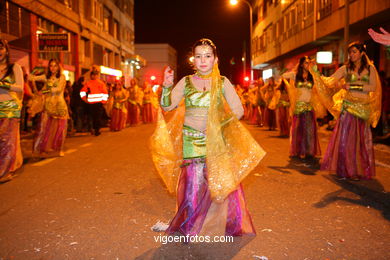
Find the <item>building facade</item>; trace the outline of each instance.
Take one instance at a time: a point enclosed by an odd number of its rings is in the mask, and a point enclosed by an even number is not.
[[[259,70],[272,69],[275,76],[284,71],[293,69],[301,56],[307,55],[313,58],[318,51],[329,51],[333,54],[331,64],[321,66],[324,73],[329,75],[345,61],[345,52],[344,29],[346,24],[346,15],[349,15],[349,42],[360,41],[367,45],[368,55],[374,62],[378,69],[387,72],[387,76],[390,76],[390,62],[386,57],[384,47],[371,40],[367,32],[368,28],[378,29],[380,27],[390,29],[390,0],[349,0],[349,8],[345,8],[345,0],[256,0],[253,4],[257,20],[253,26],[252,39],[252,52],[253,68]],[[349,9],[349,13],[345,12]]]
[[[175,72],[175,78],[177,74],[177,51],[172,47],[168,44],[135,44],[135,49],[137,53],[138,53],[147,60],[147,65],[140,70],[139,78],[141,79],[140,84],[144,84],[143,83],[146,79],[154,84],[161,84],[163,80],[163,71],[166,66],[170,66]]]
[[[11,58],[24,66],[27,72],[37,66],[46,66],[49,59],[54,58],[59,59],[70,80],[73,81],[82,75],[88,72],[92,65],[105,66],[108,78],[111,70],[113,76],[123,74],[133,77],[136,75],[136,66],[141,67],[145,61],[134,53],[134,0],[39,0],[33,1],[17,0],[9,1],[2,1],[0,8],[0,23],[1,37],[7,39],[12,49]],[[68,33],[70,40],[70,52],[48,52],[38,51],[38,35],[47,33]]]

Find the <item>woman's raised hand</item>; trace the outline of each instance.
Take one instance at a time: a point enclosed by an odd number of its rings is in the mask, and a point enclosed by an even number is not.
[[[375,32],[372,28],[368,29],[368,33],[374,41],[375,41],[381,44],[388,46],[390,45],[390,33],[385,30],[381,27],[380,29],[381,33],[379,33]]]
[[[163,86],[166,87],[171,87],[169,86],[173,85],[174,75],[174,71],[168,66],[167,66],[164,71],[164,77]]]

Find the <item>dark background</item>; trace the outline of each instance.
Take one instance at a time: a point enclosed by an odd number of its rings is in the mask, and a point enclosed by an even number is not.
[[[191,53],[191,48],[195,41],[201,38],[209,38],[216,44],[220,63],[221,74],[227,76],[234,82],[239,83],[243,79],[241,58],[243,54],[244,40],[246,45],[248,54],[249,28],[249,7],[244,3],[240,3],[235,6],[230,6],[229,0],[180,0],[176,1],[150,0],[135,0],[135,43],[167,43],[177,50],[178,58],[178,69],[177,74],[179,79],[185,75],[194,73],[188,61]],[[235,65],[229,64],[234,57]],[[247,65],[247,71],[249,71],[249,62]]]

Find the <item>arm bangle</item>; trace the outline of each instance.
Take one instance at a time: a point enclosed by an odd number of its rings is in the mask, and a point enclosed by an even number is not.
[[[363,85],[351,85],[349,89],[350,90],[359,91],[363,91]]]

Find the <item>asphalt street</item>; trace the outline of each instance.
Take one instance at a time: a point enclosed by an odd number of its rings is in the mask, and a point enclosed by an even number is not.
[[[158,221],[167,222],[175,215],[175,197],[168,193],[153,166],[148,146],[148,139],[155,125],[142,125],[115,132],[103,131],[101,136],[79,135],[67,138],[65,157],[35,161],[30,159],[31,139],[23,139],[23,146],[26,163],[13,180],[0,185],[0,259],[190,259],[378,259],[390,259],[390,152],[387,145],[376,145],[377,177],[370,181],[340,181],[332,174],[320,171],[301,162],[291,161],[288,156],[288,139],[278,137],[278,132],[252,126],[247,126],[255,138],[268,153],[260,164],[243,182],[247,205],[252,216],[257,235],[235,238],[233,243],[171,243],[163,244],[154,240],[165,234],[152,231],[151,227]],[[330,133],[322,130],[320,134],[321,148],[324,153]]]

